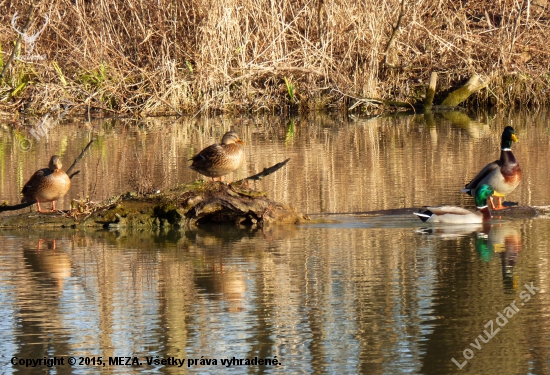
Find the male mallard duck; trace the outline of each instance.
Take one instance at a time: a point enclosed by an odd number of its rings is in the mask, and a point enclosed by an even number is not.
[[[66,194],[70,188],[71,182],[69,177],[65,172],[61,170],[62,164],[58,155],[53,155],[49,163],[49,167],[36,171],[24,186],[22,190],[23,197],[21,203],[25,203],[36,202],[38,208],[38,212],[43,212],[40,206],[40,202],[52,202],[51,211],[55,211],[55,202]]]
[[[475,189],[475,198],[478,211],[474,212],[460,207],[450,206],[430,207],[426,207],[426,211],[415,213],[422,221],[426,222],[450,224],[466,224],[487,222],[491,220],[491,215],[487,203],[487,199],[494,193],[494,189],[490,185],[484,184]]]
[[[223,137],[220,144],[214,144],[207,147],[201,151],[191,159],[193,162],[190,168],[198,172],[215,180],[216,177],[220,177],[221,182],[222,176],[234,171],[242,165],[244,158],[244,151],[243,147],[244,143],[234,131],[228,131]]]
[[[501,143],[501,150],[500,159],[485,166],[476,176],[472,181],[468,183],[462,191],[472,195],[472,191],[483,184],[490,184],[495,190],[493,195],[498,198],[498,206],[494,205],[492,197],[490,197],[491,208],[497,210],[506,208],[502,206],[502,198],[512,192],[518,185],[521,179],[522,174],[521,169],[511,150],[511,144],[518,141],[513,128],[507,125],[502,134]]]

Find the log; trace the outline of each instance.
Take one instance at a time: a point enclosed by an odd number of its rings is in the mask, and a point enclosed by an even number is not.
[[[221,182],[211,182],[204,191],[197,195],[189,196],[180,207],[181,219],[185,221],[185,226],[199,226],[204,223],[233,223],[238,225],[257,226],[261,227],[265,225],[274,223],[285,224],[295,224],[310,220],[307,216],[287,205],[270,200],[263,193],[245,189],[240,189],[233,185],[227,185]]]
[[[426,97],[424,101],[424,110],[427,111],[432,107],[433,103],[433,99],[435,95],[437,80],[438,77],[436,72],[432,72],[430,78],[429,86],[428,87],[426,93]]]
[[[191,184],[172,187],[164,192],[141,196],[134,193],[127,193],[103,203],[73,201],[75,206],[63,215],[45,215],[34,213],[27,213],[6,217],[0,217],[0,227],[29,227],[33,226],[50,227],[90,227],[115,229],[128,228],[187,228],[213,222],[218,223],[222,222],[255,227],[262,227],[269,224],[294,224],[310,220],[307,216],[288,205],[270,200],[264,192],[252,190],[241,184],[249,180],[258,180],[282,168],[291,159],[287,159],[242,180],[229,184],[219,181],[206,182],[199,180]],[[39,216],[40,222],[36,223]]]
[[[82,151],[80,155],[76,158],[72,164],[66,172],[69,175],[79,161],[81,160],[85,153],[89,148],[95,140],[96,139],[92,139]],[[78,171],[70,175],[70,178],[79,173],[81,171]]]
[[[262,178],[267,176],[275,172],[282,167],[287,164],[290,159],[291,158],[289,158],[284,161],[276,164],[268,168],[264,168],[262,172],[256,174],[245,178],[235,182],[233,182],[233,184],[237,184],[242,183],[249,180],[261,180]]]
[[[478,91],[484,88],[488,85],[488,80],[484,81],[475,73],[463,86],[451,92],[440,105],[446,106],[450,106],[455,107],[465,101],[469,96]]]

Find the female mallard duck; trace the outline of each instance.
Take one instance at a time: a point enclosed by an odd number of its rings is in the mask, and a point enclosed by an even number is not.
[[[66,194],[70,188],[71,182],[69,177],[65,172],[61,170],[62,166],[59,156],[53,155],[49,163],[49,167],[36,171],[24,186],[22,190],[23,197],[21,203],[25,203],[36,202],[38,208],[38,212],[46,212],[41,209],[40,204],[42,202],[52,202],[51,211],[55,211],[55,202]]]
[[[190,168],[198,172],[215,180],[216,177],[220,177],[220,182],[223,176],[238,169],[242,165],[244,158],[244,143],[234,131],[228,131],[223,137],[220,144],[214,144],[207,147],[201,151],[191,159],[193,162]]]
[[[487,203],[487,199],[494,193],[494,189],[490,185],[484,184],[475,189],[475,198],[478,211],[474,212],[460,207],[450,206],[430,207],[426,207],[426,211],[415,213],[421,220],[425,222],[451,224],[467,224],[487,222],[491,220],[491,215]]]
[[[512,192],[518,185],[521,179],[522,174],[521,169],[511,150],[511,144],[518,141],[513,128],[507,125],[502,134],[501,143],[501,150],[500,159],[485,166],[470,183],[468,183],[462,191],[471,195],[477,188],[483,184],[490,184],[495,190],[493,195],[498,198],[498,206],[494,205],[492,197],[490,197],[491,208],[497,210],[506,208],[502,206],[502,198]]]

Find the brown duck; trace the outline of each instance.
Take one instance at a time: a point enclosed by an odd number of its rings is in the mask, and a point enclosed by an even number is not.
[[[53,155],[49,163],[49,167],[36,171],[25,185],[22,190],[23,197],[21,203],[25,203],[36,202],[38,208],[38,212],[46,212],[41,209],[40,204],[42,202],[52,202],[51,211],[55,211],[55,202],[66,194],[70,188],[71,182],[69,177],[65,172],[61,170],[62,166],[59,156]]]
[[[214,180],[218,177],[222,180],[223,176],[236,170],[242,165],[244,158],[244,142],[238,137],[237,133],[233,131],[228,131],[223,137],[220,144],[214,144],[207,147],[201,151],[191,159],[193,162],[190,168],[203,175],[210,177]]]

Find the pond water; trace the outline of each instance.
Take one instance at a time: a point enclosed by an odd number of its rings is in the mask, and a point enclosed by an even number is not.
[[[520,140],[512,149],[523,170],[522,184],[505,200],[533,206],[550,204],[549,112],[486,115],[425,118],[421,116],[365,119],[331,116],[285,119],[274,117],[239,118],[60,121],[36,133],[38,118],[2,124],[0,131],[0,200],[16,203],[22,186],[35,170],[45,167],[52,154],[60,155],[66,169],[92,137],[97,140],[76,168],[82,170],[58,208],[67,209],[72,199],[103,200],[134,189],[156,190],[201,177],[188,168],[190,157],[232,127],[246,142],[246,164],[228,179],[242,178],[290,157],[287,166],[254,185],[273,199],[290,204],[311,216],[312,222],[296,226],[274,226],[262,229],[218,226],[166,231],[43,229],[0,230],[0,361],[3,373],[94,374],[100,372],[131,374],[151,373],[412,374],[550,374],[550,299],[549,295],[550,219],[496,217],[490,225],[430,227],[403,210],[428,205],[452,204],[473,208],[473,199],[459,191],[486,163],[498,158],[502,128],[513,125]],[[56,357],[64,363],[27,368],[18,361]],[[259,366],[253,359],[269,362]]]

